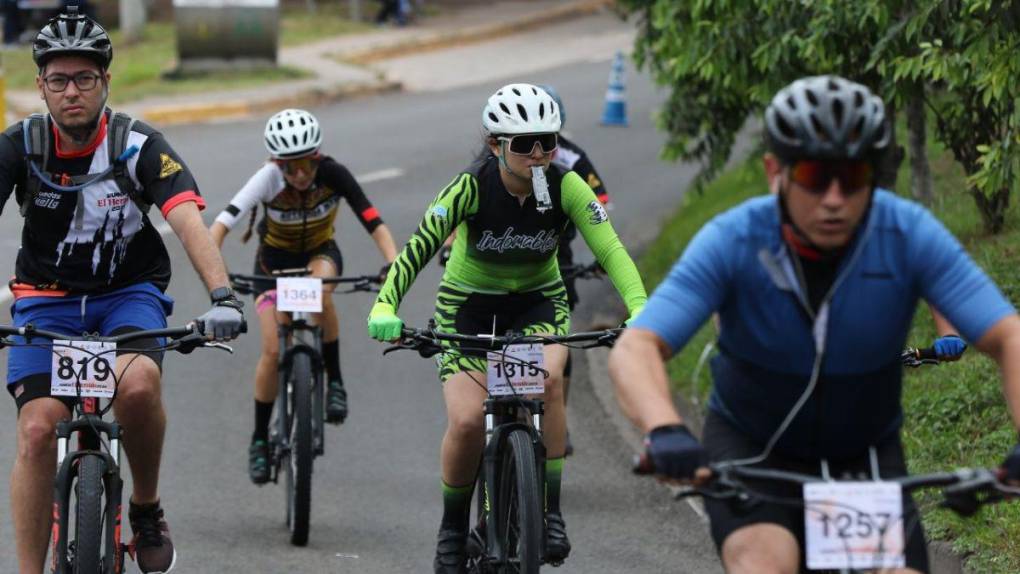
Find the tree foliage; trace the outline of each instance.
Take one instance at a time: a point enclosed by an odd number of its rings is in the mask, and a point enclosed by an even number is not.
[[[641,16],[635,55],[639,65],[650,67],[657,82],[672,89],[659,120],[668,135],[664,156],[670,159],[694,160],[703,164],[699,184],[718,173],[727,160],[738,130],[749,116],[759,116],[776,91],[800,76],[833,73],[864,83],[881,95],[892,111],[915,98],[923,98],[935,119],[935,134],[965,168],[970,188],[990,231],[1001,230],[1005,208],[1020,171],[1020,116],[1017,109],[1020,95],[1020,0],[1008,2],[989,0],[697,0],[620,0],[625,7]]]

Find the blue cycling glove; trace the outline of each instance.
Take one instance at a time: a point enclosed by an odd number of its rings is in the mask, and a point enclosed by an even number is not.
[[[954,361],[960,358],[967,349],[967,345],[962,338],[956,335],[947,335],[938,338],[934,341],[933,346],[936,356],[940,361]]]
[[[1012,449],[1002,464],[1002,467],[1006,472],[1005,480],[1020,481],[1020,444],[1016,444]]]
[[[684,424],[656,427],[645,437],[645,446],[653,464],[655,474],[678,479],[692,479],[697,469],[707,465],[707,452]]]

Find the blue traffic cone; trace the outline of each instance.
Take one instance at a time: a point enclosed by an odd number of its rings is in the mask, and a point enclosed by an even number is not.
[[[625,67],[624,56],[622,52],[617,52],[613,62],[609,79],[609,83],[605,98],[605,106],[601,121],[601,125],[612,126],[628,126],[626,110],[625,81],[624,73]]]

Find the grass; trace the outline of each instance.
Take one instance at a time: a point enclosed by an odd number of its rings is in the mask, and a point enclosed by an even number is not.
[[[128,46],[118,30],[111,31],[111,39],[115,47],[115,56],[111,69],[113,88],[111,92],[111,103],[115,105],[152,96],[168,96],[217,90],[224,87],[243,88],[307,77],[312,74],[303,70],[287,67],[257,70],[219,72],[169,79],[163,75],[174,67],[177,57],[175,28],[172,22],[150,22],[145,28],[144,37],[138,42]],[[312,15],[302,6],[285,7],[281,16],[280,41],[281,46],[293,46],[339,35],[357,33],[373,29],[372,24],[353,22],[345,18],[348,2],[344,0],[334,0],[330,2],[317,2],[318,10]],[[30,47],[2,52],[2,63],[8,89],[21,90],[34,90],[37,71],[31,59]],[[374,14],[375,2],[364,2],[363,17],[367,18]]]
[[[906,418],[902,434],[910,470],[917,473],[971,466],[997,466],[1016,439],[1001,393],[998,369],[994,362],[971,349],[960,362],[906,372],[903,401]],[[1015,305],[1020,301],[1020,272],[1015,265],[1020,253],[1020,228],[1016,206],[1008,213],[1006,231],[992,237],[984,233],[974,201],[965,193],[965,180],[961,169],[946,151],[933,144],[928,149],[934,174],[936,200],[932,210],[964,244],[975,261],[990,275]],[[927,491],[918,497],[929,539],[949,540],[956,551],[967,559],[967,571],[985,573],[1020,573],[1020,504],[1002,504],[985,507],[976,516],[965,519],[937,507],[938,495]],[[659,238],[637,263],[649,287],[659,282],[695,232],[712,216],[766,190],[759,158],[752,158],[722,175],[700,195],[689,195],[674,215],[667,221]],[[703,405],[711,386],[706,368],[695,382],[691,379],[704,346],[714,339],[714,329],[707,324],[667,366],[677,391],[696,404]],[[923,304],[919,306],[909,340],[914,345],[927,346],[936,334],[929,314]],[[896,190],[902,194],[910,193],[906,160]]]

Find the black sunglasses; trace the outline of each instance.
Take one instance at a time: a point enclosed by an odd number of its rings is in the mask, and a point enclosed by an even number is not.
[[[540,146],[542,153],[547,154],[551,153],[557,149],[558,145],[558,134],[554,133],[540,133],[538,134],[525,134],[499,137],[500,140],[505,141],[509,143],[508,148],[510,152],[519,155],[531,155],[536,143]]]

